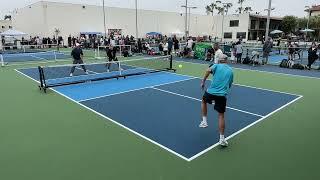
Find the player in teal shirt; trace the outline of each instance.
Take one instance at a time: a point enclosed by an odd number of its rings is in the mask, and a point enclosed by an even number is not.
[[[233,71],[231,67],[227,65],[227,57],[225,56],[218,62],[221,64],[216,64],[210,67],[206,72],[203,80],[201,84],[202,89],[204,90],[206,81],[210,74],[213,74],[212,82],[210,86],[204,94],[202,102],[202,115],[203,119],[200,125],[201,128],[205,128],[208,127],[207,118],[207,104],[215,103],[214,108],[219,114],[219,123],[220,139],[219,144],[222,146],[228,146],[228,142],[225,139],[224,134],[225,126],[225,122],[224,115],[226,110],[227,100],[226,96],[227,96],[231,88],[233,81]]]

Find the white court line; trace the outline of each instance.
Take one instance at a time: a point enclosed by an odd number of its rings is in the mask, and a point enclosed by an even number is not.
[[[58,94],[87,109],[108,120],[131,132],[144,139],[156,145],[173,154],[189,162],[197,158],[218,146],[218,144],[215,144],[199,153],[190,158],[187,158],[180,154],[156,142],[146,137],[141,134],[136,132],[112,119],[82,104],[72,99],[56,90],[52,88],[50,88],[50,89]],[[258,120],[242,129],[238,131],[226,138],[227,140],[231,139],[251,127],[266,119],[276,113],[297,101],[303,97],[304,96],[299,96],[299,97],[283,106],[274,111]],[[27,75],[15,69],[18,73],[34,81],[39,83],[40,82]]]
[[[153,87],[151,89],[157,90],[163,92],[174,95],[182,97],[193,100],[201,102],[203,101],[200,99],[195,98],[188,96],[176,93],[169,91],[168,91],[161,89]],[[242,110],[230,107],[227,107],[227,109],[229,109],[240,112],[247,114],[248,114],[259,117],[264,117],[263,115],[257,114]]]
[[[279,75],[283,75],[287,76],[296,77],[305,78],[316,79],[320,80],[320,78],[318,77],[307,76],[301,75],[296,75],[292,74],[284,73],[273,72],[260,70],[256,70],[241,68],[237,68],[230,66],[234,69],[248,71],[256,72],[265,73]],[[193,62],[189,62],[181,60],[173,60],[177,62],[182,62],[190,64],[194,64],[206,66],[210,64],[197,63]]]
[[[117,93],[109,94],[105,95],[92,98],[84,99],[85,100],[81,100],[78,102],[83,102],[93,100],[102,98],[107,97],[108,97],[121,94],[137,91],[151,88],[159,86],[167,85],[176,83],[192,80],[196,78],[188,78],[190,79],[186,79],[170,82],[156,85],[140,88],[134,89],[126,91],[119,92]]]
[[[95,74],[100,74],[97,72],[86,69],[88,73],[89,72]],[[78,67],[76,67],[76,69],[80,70],[84,70],[82,68]]]
[[[229,140],[233,138],[253,126],[268,118],[281,110],[294,103],[300,99],[304,97],[302,96],[300,96],[298,97],[292,101],[286,104],[274,111],[258,120],[238,131],[227,137],[226,140]],[[217,143],[199,153],[188,159],[188,161],[191,161],[197,158],[213,149],[218,146],[220,145]]]
[[[189,159],[178,153],[164,146],[137,132],[131,129],[116,121],[94,110],[84,105],[79,102],[78,102],[58,91],[52,88],[50,88],[51,90],[69,100],[94,113],[102,117],[107,120],[108,120],[117,125],[121,127],[142,138],[154,144],[171,153],[187,161],[189,161]],[[24,76],[34,81],[39,83],[40,82],[27,75],[21,72],[16,69],[15,70],[15,71]]]

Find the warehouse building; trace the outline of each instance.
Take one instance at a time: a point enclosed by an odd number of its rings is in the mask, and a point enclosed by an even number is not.
[[[13,14],[13,26],[19,30],[27,33],[32,36],[51,37],[55,35],[55,30],[60,29],[60,35],[65,38],[70,35],[73,36],[78,36],[82,33],[87,33],[104,34],[105,31],[104,26],[103,7],[99,6],[78,4],[62,3],[44,1],[40,1],[18,10]],[[245,40],[256,40],[260,37],[264,36],[266,24],[266,17],[262,16],[246,14],[228,15],[224,16],[220,15],[215,16],[190,14],[190,27],[189,34],[192,36],[210,36],[229,41],[234,41],[241,37]],[[158,32],[168,36],[175,34],[183,36],[185,29],[185,15],[180,13],[148,10],[138,10],[138,33],[139,37],[145,37],[146,33],[151,32]],[[136,11],[133,9],[109,7],[105,7],[106,15],[106,33],[115,32],[122,35],[131,35],[135,36],[136,32]],[[271,30],[278,29],[281,23],[281,18],[271,18]]]

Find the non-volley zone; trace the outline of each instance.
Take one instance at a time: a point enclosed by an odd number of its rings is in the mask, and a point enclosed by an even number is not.
[[[191,161],[202,155],[217,146],[219,139],[217,117],[217,113],[213,111],[213,106],[209,112],[209,126],[206,130],[198,127],[201,120],[201,114],[200,104],[203,92],[200,88],[200,79],[168,72],[157,72],[159,73],[146,74],[135,76],[131,76],[127,78],[113,79],[56,87],[52,88],[52,90],[110,121],[122,127],[136,135],[187,161]],[[227,126],[226,131],[226,135],[229,139],[242,132],[248,128],[295,102],[303,96],[239,85],[234,85],[228,99],[228,107],[226,115]],[[37,67],[30,69],[21,69],[16,71],[22,74],[38,82],[39,82]]]

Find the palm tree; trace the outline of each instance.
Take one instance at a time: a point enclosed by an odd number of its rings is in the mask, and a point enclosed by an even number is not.
[[[224,12],[225,8],[223,7],[217,7],[218,14],[224,15]]]
[[[252,8],[250,7],[245,7],[243,12],[246,13],[248,13],[252,11]]]
[[[224,6],[226,10],[226,12],[225,10],[227,16],[228,13],[229,8],[230,8],[234,5],[232,3],[228,3],[224,5]]]
[[[240,15],[241,14],[243,10],[243,3],[247,0],[238,0],[238,3],[240,6],[237,11],[237,13],[238,11]]]
[[[217,6],[217,4],[213,3],[211,4],[206,6],[206,13],[208,14],[212,14],[213,17],[214,15],[214,10],[216,10]]]

